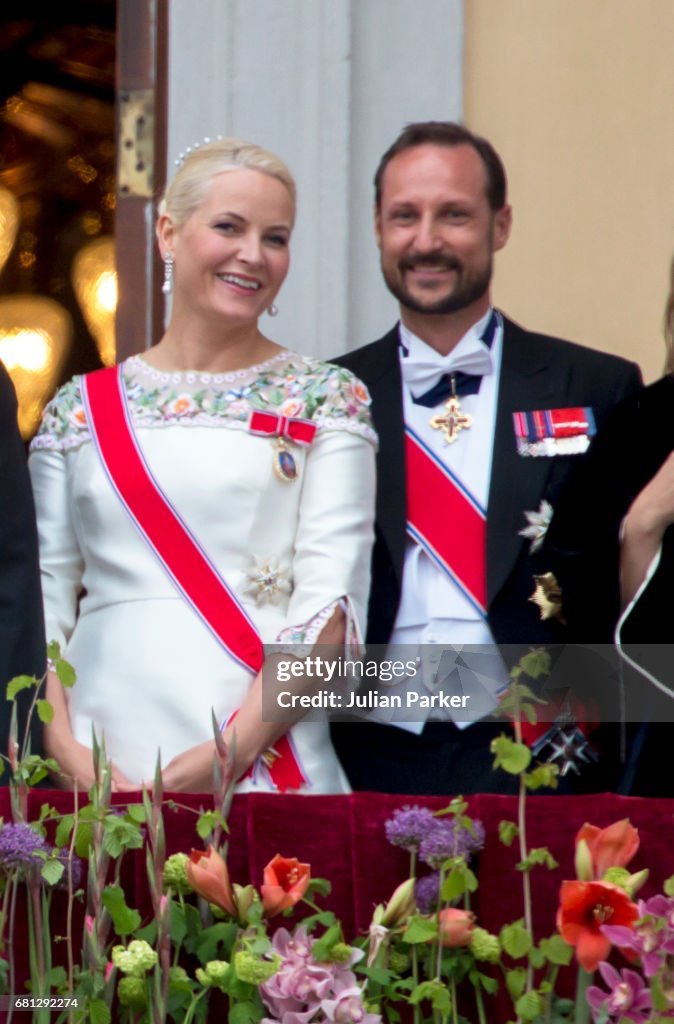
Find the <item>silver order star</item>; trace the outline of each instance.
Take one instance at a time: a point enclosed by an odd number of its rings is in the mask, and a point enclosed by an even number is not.
[[[540,503],[538,511],[525,511],[524,515],[528,525],[519,531],[518,535],[526,538],[531,541],[530,548],[530,553],[534,553],[540,549],[546,534],[552,518],[553,508],[544,498]]]
[[[290,573],[287,567],[279,563],[278,559],[272,557],[263,559],[253,555],[251,559],[251,564],[245,572],[247,583],[243,591],[252,597],[258,606],[278,603],[282,594],[290,594],[292,590],[292,582]]]

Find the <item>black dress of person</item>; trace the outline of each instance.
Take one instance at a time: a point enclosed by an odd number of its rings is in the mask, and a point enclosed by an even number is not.
[[[674,776],[664,755],[674,738],[674,525],[666,530],[659,555],[627,610],[621,615],[619,569],[621,524],[633,501],[674,449],[674,377],[667,376],[621,403],[612,412],[560,498],[547,535],[545,549],[562,591],[564,613],[573,643],[606,653],[615,640],[617,644],[613,678],[614,696],[606,705],[622,763],[618,791],[638,795],[674,797]]]

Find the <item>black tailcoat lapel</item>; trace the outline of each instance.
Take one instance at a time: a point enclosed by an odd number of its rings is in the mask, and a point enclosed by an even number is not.
[[[564,406],[568,388],[569,368],[552,365],[539,336],[530,334],[504,318],[504,332],[491,474],[487,513],[487,591],[489,605],[508,577],[523,546],[529,542],[517,534],[526,524],[523,511],[538,509],[554,459],[525,457],[518,455],[512,413]]]

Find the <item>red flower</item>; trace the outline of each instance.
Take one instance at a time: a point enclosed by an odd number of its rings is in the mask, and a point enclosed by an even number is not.
[[[206,852],[193,849],[190,854],[190,858],[186,865],[186,873],[188,881],[194,890],[209,902],[218,906],[234,917],[237,913],[227,867],[225,860],[216,851],[213,846],[209,846]]]
[[[444,908],[439,913],[440,935],[441,944],[445,947],[452,947],[467,946],[471,940],[474,926],[475,916],[472,912],[457,908]]]
[[[610,867],[625,867],[631,860],[637,851],[640,843],[638,830],[632,826],[628,819],[622,819],[603,829],[587,823],[582,826],[576,836],[576,848],[582,839],[587,845],[592,863],[593,878],[601,879]]]
[[[302,898],[306,891],[310,880],[310,865],[300,862],[295,858],[284,858],[278,853],[264,869],[263,876],[264,880],[260,890],[264,909],[267,916],[272,916],[295,904]]]
[[[563,881],[560,893],[560,905],[557,915],[557,927],[561,935],[571,945],[576,947],[576,959],[586,971],[593,972],[600,962],[606,959],[612,944],[600,929],[605,924],[632,927],[639,917],[638,908],[619,887],[603,882]]]

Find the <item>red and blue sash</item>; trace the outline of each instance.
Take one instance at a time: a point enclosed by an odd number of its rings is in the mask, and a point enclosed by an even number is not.
[[[424,550],[436,565],[450,578],[482,616],[486,617],[487,602],[486,583],[486,511],[452,472],[411,428],[406,426],[407,532]]]
[[[108,479],[131,519],[178,591],[227,653],[254,676],[260,671],[264,660],[264,648],[259,634],[238,600],[159,485],[148,466],[135,434],[127,403],[121,365],[93,372],[82,377],[82,395],[84,408],[92,439]],[[273,763],[267,767],[270,778],[279,790],[298,788],[308,781],[302,771],[288,736],[282,736],[275,745]]]

